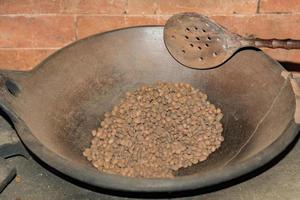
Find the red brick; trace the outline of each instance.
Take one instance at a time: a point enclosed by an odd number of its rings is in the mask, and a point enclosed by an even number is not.
[[[6,47],[4,48],[13,47],[60,47],[74,40],[75,35],[74,22],[73,17],[69,16],[46,16],[24,17],[22,16],[18,17],[14,17],[0,16],[0,47]]]
[[[119,28],[125,27],[126,25],[125,20],[125,16],[78,16],[77,23],[78,33],[78,37],[81,38],[91,35],[101,32],[103,32]]]
[[[128,0],[127,13],[130,14],[143,14],[141,15],[148,14],[156,14],[158,6],[158,0]]]
[[[46,13],[56,13],[60,12],[60,0],[0,0],[0,14],[21,14]]]
[[[198,12],[204,14],[221,14],[244,13],[255,13],[257,8],[257,0],[159,0],[159,13],[166,14],[172,14],[180,12]]]
[[[129,16],[127,17],[126,18],[126,26],[132,26],[149,25],[157,25],[158,23],[158,18],[155,16]]]
[[[260,3],[260,10],[259,8],[260,13],[277,13],[281,12],[285,13],[290,12],[300,12],[300,1],[298,0],[261,0]]]
[[[276,49],[271,49],[263,48],[263,51],[269,55],[273,58],[280,61],[287,62],[300,63],[300,50],[294,50]]]
[[[300,39],[300,28],[299,24],[300,20],[300,14],[291,15],[287,14],[283,14],[279,15],[274,14],[262,15],[248,16],[235,15],[233,16],[212,16],[213,19],[233,32],[246,36],[252,35],[256,37],[267,38],[265,39],[275,38],[284,39],[289,38],[296,39]]]
[[[28,50],[18,50],[0,49],[0,67],[1,69],[20,70],[29,70],[33,68],[40,62],[54,51],[55,50],[34,50],[36,49]]]
[[[77,13],[82,14],[86,13],[93,14],[121,14],[125,12],[126,2],[126,0],[62,0],[62,12],[69,13]]]

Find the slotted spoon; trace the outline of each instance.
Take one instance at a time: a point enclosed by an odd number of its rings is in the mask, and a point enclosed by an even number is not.
[[[188,67],[200,69],[206,69],[215,67],[220,65],[230,58],[238,49],[251,46],[256,47],[278,48],[291,49],[300,49],[300,40],[285,39],[287,40],[272,39],[245,38],[237,34],[232,33],[205,16],[195,13],[181,13],[173,16],[168,20],[164,28],[164,38],[165,44],[171,55],[180,63]]]

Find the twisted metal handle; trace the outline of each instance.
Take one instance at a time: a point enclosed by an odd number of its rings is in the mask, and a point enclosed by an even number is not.
[[[300,40],[286,39],[282,40],[278,39],[265,39],[256,38],[252,39],[248,39],[246,40],[247,42],[250,46],[254,46],[260,48],[260,47],[273,48],[291,49],[300,49]]]

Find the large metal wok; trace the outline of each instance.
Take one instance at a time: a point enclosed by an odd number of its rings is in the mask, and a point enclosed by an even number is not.
[[[105,188],[132,191],[178,191],[199,188],[223,182],[237,177],[253,170],[265,164],[278,154],[293,140],[299,129],[294,118],[296,107],[296,100],[292,85],[296,80],[290,75],[276,62],[262,52],[254,49],[242,50],[238,52],[229,60],[220,67],[208,70],[191,69],[180,64],[170,55],[164,44],[163,37],[163,27],[136,27],[113,31],[89,37],[74,43],[58,51],[45,60],[33,70],[29,72],[2,71],[0,81],[0,101],[1,109],[9,115],[22,141],[29,150],[44,162],[59,171],[73,178],[94,186]],[[158,80],[172,82],[187,82],[208,94],[209,100],[221,108],[225,116],[223,120],[225,140],[220,148],[205,161],[188,168],[179,170],[175,179],[139,179],[107,174],[98,172],[82,155],[83,149],[89,146],[91,135],[91,130],[98,127],[105,111],[109,110],[127,90],[132,90],[143,83],[152,83]]]

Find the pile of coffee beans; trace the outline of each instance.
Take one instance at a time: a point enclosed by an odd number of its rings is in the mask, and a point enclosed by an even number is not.
[[[92,131],[93,138],[91,142],[91,146],[82,153],[99,171],[133,177],[156,178],[171,178],[176,170],[187,167],[207,159],[209,155],[218,149],[224,139],[221,134],[223,130],[222,125],[220,121],[223,116],[220,109],[216,107],[207,100],[207,95],[194,88],[190,84],[184,83],[167,83],[159,82],[153,85],[142,86],[133,92],[127,92],[125,97],[111,111],[106,113],[100,127],[96,130]]]

